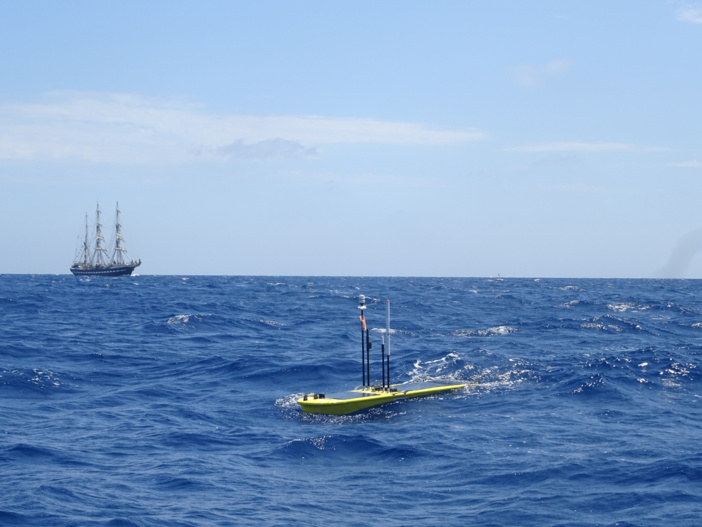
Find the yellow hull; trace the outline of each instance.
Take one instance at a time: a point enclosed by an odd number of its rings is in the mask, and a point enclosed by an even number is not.
[[[316,414],[343,415],[353,413],[364,409],[401,399],[425,396],[452,391],[464,387],[466,384],[446,385],[441,385],[434,382],[423,382],[400,385],[394,385],[390,390],[372,387],[354,390],[338,395],[327,397],[323,394],[308,394],[297,400],[304,412]]]

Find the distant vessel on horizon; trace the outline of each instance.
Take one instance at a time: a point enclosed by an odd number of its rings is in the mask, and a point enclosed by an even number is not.
[[[88,216],[86,212],[85,235],[82,241],[82,247],[79,254],[70,269],[75,276],[116,276],[131,275],[135,268],[141,264],[141,260],[125,261],[124,255],[127,251],[121,244],[125,241],[121,233],[120,212],[117,202],[116,209],[115,234],[114,246],[110,257],[108,251],[102,244],[106,241],[102,235],[102,225],[100,221],[101,211],[98,204],[96,210],[96,221],[94,243],[89,242],[88,221]]]

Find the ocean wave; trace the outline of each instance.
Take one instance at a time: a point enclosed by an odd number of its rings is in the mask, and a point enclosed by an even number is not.
[[[595,329],[605,331],[623,332],[624,331],[636,331],[634,332],[645,331],[651,333],[655,332],[651,329],[646,330],[641,324],[634,321],[610,315],[606,315],[602,316],[598,316],[587,322],[582,322],[581,327],[587,329]]]
[[[519,331],[511,326],[502,325],[502,326],[493,327],[482,330],[455,330],[451,332],[452,335],[460,337],[473,336],[488,337],[500,335],[505,335]]]
[[[414,459],[425,454],[421,450],[410,445],[404,444],[396,444],[386,445],[382,441],[373,439],[363,435],[357,435],[347,436],[331,434],[322,436],[294,439],[288,442],[282,449],[285,456],[292,456],[301,459],[312,459],[332,455],[336,459],[347,457],[356,458],[357,452],[364,452],[376,463],[403,461],[410,458]]]
[[[607,308],[611,310],[616,312],[637,311],[642,311],[651,309],[651,306],[645,305],[640,305],[633,302],[619,302],[617,303],[611,303],[607,305]]]
[[[1,496],[0,524],[41,525],[306,525],[312,517],[318,524],[355,525],[372,522],[419,526],[444,517],[457,524],[500,525],[608,525],[629,517],[644,525],[695,525],[702,463],[698,448],[701,387],[699,341],[702,316],[702,281],[531,279],[332,277],[139,277],[137,286],[129,279],[79,281],[72,276],[0,276],[0,428]],[[357,305],[360,291],[368,296],[367,321],[383,325],[385,298],[392,299],[393,352],[390,371],[394,383],[434,379],[468,386],[447,394],[390,403],[348,416],[306,415],[296,402],[302,393],[346,391],[361,385],[360,328]],[[373,332],[371,375],[380,377],[380,342]],[[351,506],[350,496],[364,496],[363,508]]]
[[[573,285],[566,285],[568,286],[563,286],[556,288],[560,291],[584,291],[579,286]]]
[[[165,323],[169,325],[175,327],[190,327],[194,326],[197,322],[201,322],[207,315],[197,314],[177,314],[171,316]]]
[[[26,388],[34,390],[57,389],[62,387],[63,383],[59,375],[52,371],[46,369],[31,368],[27,369],[4,369],[0,371],[0,383],[8,387],[17,389]]]

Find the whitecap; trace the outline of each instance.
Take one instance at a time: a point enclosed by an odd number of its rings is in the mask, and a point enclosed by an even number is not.
[[[518,331],[516,329],[508,326],[504,326],[493,327],[483,331],[478,332],[479,335],[504,335]]]
[[[601,323],[597,323],[593,322],[594,323],[584,323],[580,326],[583,328],[598,329],[598,330],[609,331],[621,332],[623,329],[615,325],[606,325]]]
[[[176,326],[177,325],[186,326],[192,321],[194,322],[202,320],[202,316],[197,314],[179,314],[171,316],[168,320],[167,324]]]
[[[648,310],[651,306],[642,305],[638,305],[632,302],[622,302],[620,303],[613,303],[606,305],[610,310],[618,312],[623,312],[631,310],[640,311]]]
[[[620,312],[624,312],[635,307],[633,303],[624,302],[626,303],[612,303],[607,305],[607,308],[613,311]]]
[[[186,324],[189,322],[190,318],[193,315],[185,314],[181,314],[179,315],[175,315],[169,318],[167,322],[167,324]]]
[[[503,325],[482,330],[455,330],[451,333],[455,336],[473,336],[475,335],[483,337],[485,336],[504,335],[516,332],[518,331],[518,329]]]
[[[290,394],[280,398],[276,399],[274,405],[287,410],[295,409],[299,408],[297,400],[304,396],[304,393],[298,393],[294,394]]]
[[[459,363],[461,359],[458,353],[450,352],[445,356],[438,359],[424,362],[418,358],[413,365],[413,369],[408,374],[411,382],[416,382],[436,380],[438,381],[456,383],[466,383],[466,373],[474,369],[473,365],[468,364],[461,366]]]
[[[288,326],[288,324],[287,323],[279,322],[274,320],[270,320],[260,319],[259,322],[263,323],[263,324],[275,327],[281,327]]]

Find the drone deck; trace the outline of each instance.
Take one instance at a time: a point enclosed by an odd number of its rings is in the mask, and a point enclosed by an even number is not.
[[[366,387],[328,396],[324,394],[307,394],[298,400],[302,410],[307,413],[337,415],[344,415],[356,412],[371,407],[403,399],[427,396],[452,391],[464,387],[465,384],[446,385],[436,381],[424,381],[391,386],[389,390],[385,387]]]

